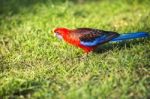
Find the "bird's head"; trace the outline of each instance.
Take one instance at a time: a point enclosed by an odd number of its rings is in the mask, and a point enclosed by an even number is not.
[[[55,30],[54,28],[54,33],[57,37],[61,39],[65,37],[64,36],[68,34],[70,30],[66,28],[56,28]]]

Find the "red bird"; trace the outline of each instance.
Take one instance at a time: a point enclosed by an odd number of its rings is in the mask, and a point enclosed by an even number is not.
[[[115,41],[116,42],[125,40],[138,38],[145,37],[150,37],[150,35],[147,33],[143,32],[139,32],[123,34],[119,34],[116,32],[110,31],[98,30],[100,29],[84,28],[71,29],[63,28],[56,28],[54,31],[55,35],[59,38],[64,40],[69,43],[84,50],[87,53],[93,50],[98,46],[107,42],[111,41],[111,42]]]
[[[93,50],[99,45],[105,43],[118,36],[119,36],[119,34],[115,32],[105,31],[96,29],[86,28],[69,29],[65,28],[56,28],[54,31],[55,35],[59,38],[64,40],[69,43],[84,50],[87,53]],[[91,41],[96,40],[97,37],[102,37],[106,38],[104,39],[97,44],[96,44],[89,46],[82,44],[85,42],[93,42]]]

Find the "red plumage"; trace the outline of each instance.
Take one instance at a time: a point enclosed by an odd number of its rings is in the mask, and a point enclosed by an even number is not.
[[[109,41],[110,40],[115,37],[118,36],[118,33],[114,32],[100,30],[96,29],[86,28],[70,29],[64,28],[56,28],[54,31],[54,32],[56,35],[58,37],[63,39],[67,42],[73,45],[82,49],[87,53],[93,50],[99,45]],[[104,36],[104,35],[108,37],[100,43],[96,45],[91,46],[87,46],[83,44],[81,44],[81,41],[88,42],[94,41],[97,37],[99,37]]]

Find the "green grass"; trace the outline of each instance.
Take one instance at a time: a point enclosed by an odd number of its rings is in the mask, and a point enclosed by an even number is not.
[[[0,5],[0,98],[31,98],[48,99],[52,98],[69,99],[105,99],[103,98],[112,99],[110,98],[119,99],[141,99],[150,97],[150,39],[143,39],[113,44],[107,44],[98,49],[98,53],[91,53],[87,59],[81,60],[79,59],[83,54],[82,50],[69,45],[66,43],[59,40],[53,36],[52,30],[57,27],[66,27],[70,28],[85,27],[97,28],[99,29],[116,31],[120,33],[143,31],[150,32],[150,8],[149,10],[150,0],[115,0],[113,1],[109,0],[101,1],[91,0],[80,3],[76,1],[58,0],[32,0],[34,1],[26,0],[0,0],[1,4]]]

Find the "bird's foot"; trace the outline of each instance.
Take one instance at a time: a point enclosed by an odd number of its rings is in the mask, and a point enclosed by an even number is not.
[[[90,52],[88,53],[83,54],[81,57],[79,57],[80,62],[81,61],[87,60],[89,56],[92,52]]]

